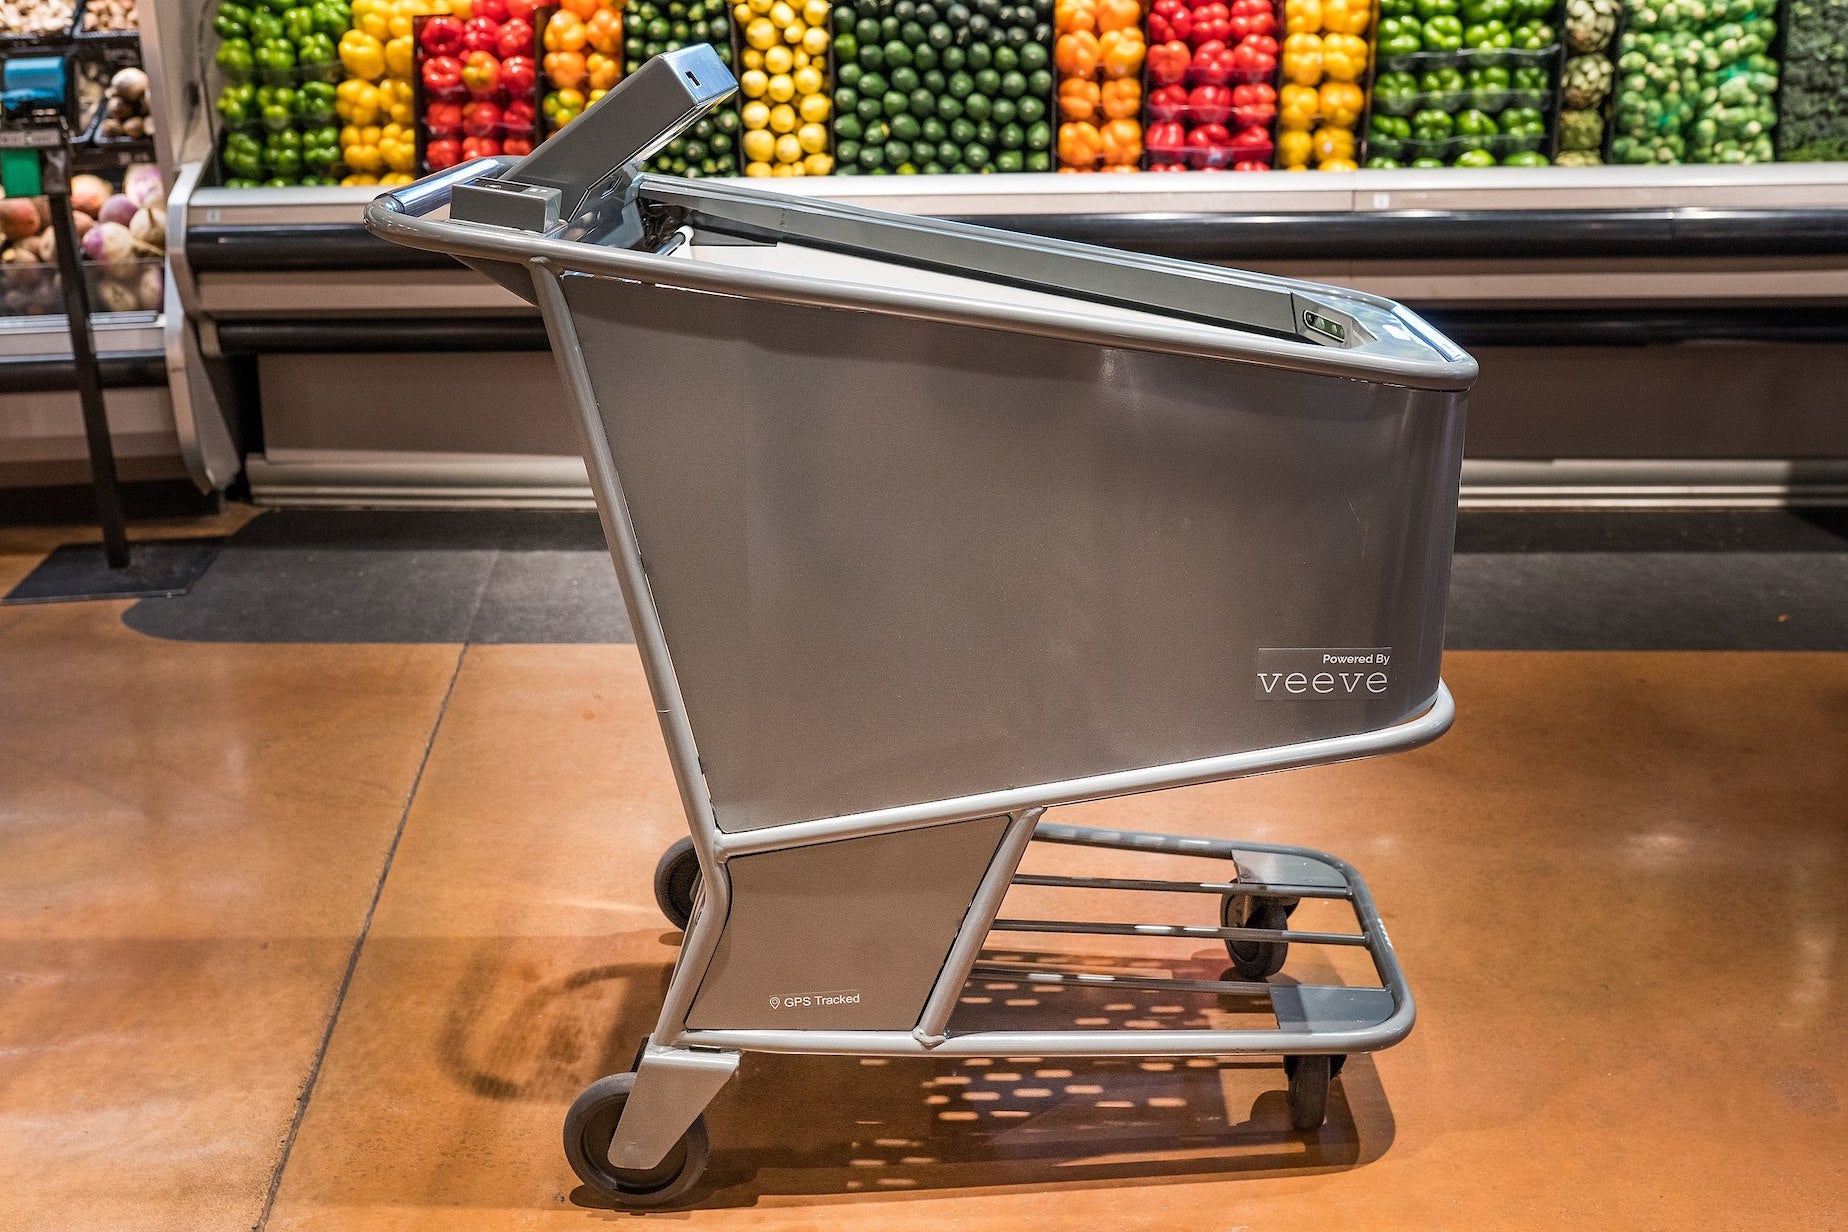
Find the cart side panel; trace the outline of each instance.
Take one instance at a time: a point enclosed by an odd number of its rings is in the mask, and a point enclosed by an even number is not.
[[[733,858],[726,865],[730,879],[730,909],[715,954],[689,1012],[688,1025],[695,1029],[819,1029],[908,1030],[915,1026],[988,866],[995,858],[1008,818],[1000,817]]]
[[[1124,349],[884,315],[787,305],[573,275],[563,279],[718,822],[727,832],[1168,764],[1383,728],[1420,712],[1436,693],[1461,444],[1463,397],[1241,363]],[[1331,668],[1326,691],[1304,657],[1263,653],[1276,650],[1389,652],[1389,663]]]

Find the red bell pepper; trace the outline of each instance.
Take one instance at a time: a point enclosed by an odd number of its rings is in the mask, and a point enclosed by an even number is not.
[[[1193,24],[1189,40],[1196,48],[1209,41],[1231,42],[1231,32],[1230,11],[1227,5],[1217,0],[1211,3],[1196,6],[1192,13]]]
[[[435,15],[426,19],[421,28],[420,39],[423,50],[429,56],[458,56],[462,50],[464,30],[462,20],[450,15]]]
[[[502,112],[498,104],[487,100],[472,100],[463,109],[463,128],[466,135],[472,137],[491,137],[498,136],[502,121]]]
[[[499,30],[499,23],[483,17],[477,16],[468,20],[463,27],[463,45],[465,52],[482,52],[497,53]]]
[[[425,110],[425,125],[432,138],[440,139],[460,137],[463,121],[463,110],[458,103],[435,101],[427,104]]]
[[[1231,52],[1231,70],[1228,78],[1249,81],[1268,79],[1276,73],[1278,52],[1276,40],[1268,36],[1251,36],[1240,42]]]
[[[486,18],[498,24],[511,16],[507,0],[477,0],[469,8],[472,17]],[[530,18],[530,13],[526,15]]]
[[[531,153],[533,149],[533,142],[530,136],[517,137],[509,136],[501,141],[501,152],[506,155],[519,156],[524,156]]]
[[[1241,39],[1251,35],[1274,35],[1276,28],[1276,19],[1271,0],[1233,0],[1230,9],[1230,29],[1232,39]]]
[[[1152,153],[1176,153],[1183,150],[1187,143],[1187,133],[1178,121],[1163,121],[1150,124],[1146,130],[1144,140],[1145,148]]]
[[[1179,120],[1185,115],[1189,95],[1185,85],[1174,84],[1160,87],[1151,91],[1147,97],[1147,108],[1150,119],[1156,121]]]
[[[1239,172],[1260,171],[1267,171],[1271,169],[1269,161],[1251,160],[1236,161],[1232,169]]]
[[[1154,172],[1182,172],[1187,170],[1184,164],[1177,162],[1152,162],[1149,171]]]
[[[534,32],[530,22],[522,18],[511,18],[499,26],[495,47],[491,48],[504,60],[517,56],[532,56],[534,49]]]
[[[1250,127],[1241,130],[1230,138],[1229,145],[1239,158],[1244,159],[1269,156],[1273,143],[1267,128]]]
[[[1158,86],[1175,85],[1184,81],[1188,74],[1192,57],[1185,43],[1177,41],[1169,41],[1152,46],[1147,54],[1147,63],[1151,84]]]
[[[425,159],[433,171],[440,171],[456,165],[462,160],[462,146],[459,140],[452,138],[445,138],[429,141],[425,148]]]
[[[462,91],[461,75],[462,67],[460,61],[451,56],[443,55],[426,59],[422,67],[422,78],[425,89],[432,97],[441,98],[453,96]]]
[[[1195,124],[1224,123],[1232,116],[1232,91],[1228,86],[1207,84],[1195,87],[1187,97],[1189,119]]]
[[[1239,127],[1268,126],[1278,113],[1277,92],[1271,85],[1263,83],[1249,84],[1236,85],[1232,90],[1232,119]]]
[[[1149,23],[1150,42],[1159,43],[1176,39],[1184,41],[1188,39],[1193,27],[1192,9],[1182,0],[1157,0],[1150,10]]]
[[[514,97],[507,102],[502,110],[502,123],[504,131],[510,134],[529,135],[534,131],[537,121],[537,110],[529,97]]]
[[[1221,44],[1203,47],[1194,55],[1188,67],[1188,74],[1191,80],[1198,83],[1220,85],[1227,84],[1233,77],[1235,52]]]
[[[462,143],[462,156],[464,160],[482,157],[491,157],[503,153],[501,142],[493,138],[468,137]]]
[[[486,51],[475,51],[468,54],[461,66],[461,76],[463,83],[471,93],[479,96],[493,93],[499,86],[501,69],[500,62],[493,54]]]
[[[513,56],[501,62],[500,85],[512,96],[529,96],[533,91],[538,71],[534,60],[527,56]]]

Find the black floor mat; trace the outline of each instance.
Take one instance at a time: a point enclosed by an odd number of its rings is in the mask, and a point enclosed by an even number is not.
[[[143,600],[124,617],[131,627],[150,635],[197,641],[357,642],[601,643],[633,640],[599,524],[593,514],[524,512],[360,512],[295,510],[266,512],[232,537],[211,569],[186,597]],[[1550,650],[1848,650],[1848,517],[1838,513],[1471,513],[1460,519],[1447,637],[1451,649]]]
[[[118,570],[109,567],[100,544],[67,544],[54,550],[1,599],[0,604],[44,603],[89,600],[179,596],[186,594],[209,568],[225,540],[218,538],[192,538],[171,540],[130,541],[128,563]]]

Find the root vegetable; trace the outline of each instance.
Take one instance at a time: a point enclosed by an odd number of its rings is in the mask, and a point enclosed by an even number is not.
[[[165,249],[165,223],[166,213],[163,205],[154,205],[140,210],[135,213],[129,225],[131,234],[139,242],[151,247]]]
[[[38,208],[31,198],[8,198],[0,201],[0,233],[8,240],[22,240],[37,234],[42,227]]]
[[[73,211],[73,217],[74,229],[79,239],[86,235],[95,225],[96,219],[90,215],[81,211]]]
[[[81,174],[71,180],[71,198],[73,208],[93,216],[99,214],[104,204],[112,194],[112,189],[108,182],[95,175]]]
[[[136,293],[140,309],[151,311],[158,311],[163,307],[164,293],[164,281],[162,268],[157,265],[151,265],[142,271],[136,286]]]
[[[136,206],[164,205],[165,199],[164,184],[158,167],[152,164],[136,164],[128,168],[124,176],[123,192]]]
[[[105,278],[96,285],[97,299],[102,310],[108,312],[130,312],[138,310],[141,306],[135,287],[113,278]]]
[[[142,104],[145,100],[148,88],[148,79],[146,73],[138,67],[125,67],[117,72],[110,80],[107,89],[109,95],[130,105]]]
[[[124,194],[114,194],[107,199],[96,217],[99,222],[117,223],[125,226],[130,223],[137,211],[136,203]]]

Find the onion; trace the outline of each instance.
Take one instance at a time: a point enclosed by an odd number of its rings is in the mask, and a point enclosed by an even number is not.
[[[165,249],[165,226],[166,212],[163,206],[155,205],[137,211],[129,223],[130,232],[136,240],[151,247]]]
[[[108,182],[95,175],[81,174],[71,180],[71,200],[74,209],[94,216],[99,214],[104,204],[113,192]]]
[[[159,168],[152,164],[137,164],[128,168],[124,176],[123,193],[137,206],[143,207],[153,204],[165,204],[165,189]]]
[[[133,218],[138,208],[136,203],[123,194],[115,194],[108,198],[97,215],[97,221],[117,223],[126,226]]]

